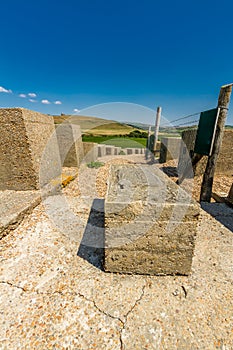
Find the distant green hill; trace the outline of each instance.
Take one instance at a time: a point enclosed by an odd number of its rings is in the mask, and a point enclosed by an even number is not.
[[[80,125],[83,134],[90,135],[96,135],[94,136],[103,135],[124,135],[128,134],[138,128],[136,128],[123,123],[117,122],[112,120],[108,120],[100,118],[86,116],[72,115],[62,115],[60,116],[54,116],[54,120],[55,124],[60,124],[66,120],[70,120],[75,124]]]
[[[135,123],[133,122],[126,122],[124,123],[132,127],[143,130],[146,131],[144,130],[148,131],[149,127],[155,127],[149,124],[140,123],[136,122]]]

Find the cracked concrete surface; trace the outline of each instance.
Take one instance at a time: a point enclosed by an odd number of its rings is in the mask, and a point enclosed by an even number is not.
[[[191,276],[187,277],[181,276],[152,276],[112,274],[103,272],[98,264],[93,264],[90,259],[77,255],[90,211],[90,206],[96,195],[90,183],[87,192],[82,192],[80,196],[76,196],[79,186],[89,179],[94,179],[97,171],[93,169],[83,168],[79,178],[63,190],[68,204],[80,219],[75,231],[69,236],[69,227],[64,226],[60,232],[41,203],[11,234],[1,239],[0,298],[0,350],[29,349],[88,349],[138,350],[147,349],[210,350],[214,349],[233,350],[233,233],[208,214],[202,210],[200,219]],[[100,252],[94,250],[89,253],[95,260]],[[58,210],[58,216],[63,214]],[[52,200],[57,201],[55,195]]]

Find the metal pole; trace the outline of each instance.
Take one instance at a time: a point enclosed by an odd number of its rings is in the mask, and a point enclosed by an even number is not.
[[[162,109],[161,107],[157,107],[157,110],[155,124],[154,140],[153,150],[155,153],[156,149],[156,145],[158,140],[158,136],[160,124],[161,114]]]

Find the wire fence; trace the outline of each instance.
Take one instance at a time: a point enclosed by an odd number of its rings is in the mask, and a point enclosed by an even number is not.
[[[197,113],[192,114],[178,118],[175,119],[171,121],[167,121],[163,123],[160,124],[160,127],[163,128],[169,127],[170,129],[171,127],[173,128],[185,126],[192,126],[197,125],[199,121],[199,117],[201,112],[197,112]]]

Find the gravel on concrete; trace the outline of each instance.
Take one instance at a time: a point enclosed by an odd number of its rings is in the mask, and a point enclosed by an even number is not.
[[[61,188],[66,186],[78,176],[77,168],[71,167],[73,168],[63,168],[61,176],[53,180],[45,186],[40,190],[6,190],[0,191],[0,239],[8,234],[18,226],[25,216],[32,212],[32,211],[41,201],[41,197],[45,198],[51,195],[51,194],[59,192]]]
[[[0,191],[0,239],[6,235],[12,230],[14,230],[27,214],[28,214],[41,202],[41,197],[39,191],[19,191],[8,190],[4,191]]]

